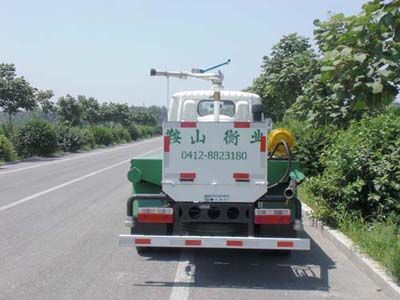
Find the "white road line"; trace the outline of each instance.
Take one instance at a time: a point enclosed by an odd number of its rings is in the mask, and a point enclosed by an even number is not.
[[[84,158],[88,157],[102,154],[117,151],[119,150],[130,146],[141,145],[149,143],[154,141],[158,138],[152,138],[152,139],[121,146],[119,146],[116,148],[108,150],[102,151],[97,151],[93,153],[90,153],[72,157],[68,158],[65,158],[54,161],[39,164],[27,167],[20,168],[2,172],[0,169],[0,175],[3,175],[16,172],[35,168],[64,162],[76,159]]]
[[[170,300],[187,300],[189,296],[189,289],[192,283],[194,282],[195,266],[193,263],[193,254],[186,251],[182,250],[178,265],[170,298]]]
[[[0,207],[0,212],[1,212],[16,206],[32,200],[46,194],[62,188],[90,177],[98,174],[108,170],[126,163],[130,161],[132,159],[131,158],[119,162],[109,166],[90,173],[77,178],[71,180],[61,184],[45,190],[34,194],[11,203]],[[136,158],[155,152],[161,149],[161,147],[144,153],[138,156],[136,156]]]

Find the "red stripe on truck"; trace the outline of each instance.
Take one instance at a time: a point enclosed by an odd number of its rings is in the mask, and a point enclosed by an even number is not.
[[[170,152],[170,136],[164,136],[163,146],[164,148],[164,152]]]
[[[171,214],[165,214],[149,213],[143,214],[139,213],[138,216],[138,222],[143,223],[173,223],[173,215]]]
[[[183,128],[196,128],[197,126],[197,122],[186,121],[182,121],[180,124],[180,127]]]
[[[185,245],[188,246],[201,246],[201,240],[185,240]]]
[[[243,245],[243,241],[239,240],[230,240],[226,241],[226,246],[238,247],[242,247]]]
[[[196,173],[180,173],[180,180],[183,181],[193,181],[196,177]]]
[[[250,128],[250,122],[244,122],[236,121],[238,122],[234,122],[234,128]]]
[[[151,239],[143,238],[137,238],[134,240],[135,244],[146,245],[152,244],[151,243]]]
[[[255,224],[290,224],[291,222],[291,216],[289,215],[255,215],[255,219],[254,220]]]
[[[294,246],[294,242],[292,241],[278,241],[277,243],[277,247],[285,247],[292,248]]]
[[[267,147],[266,142],[266,136],[262,136],[260,142],[260,152],[266,152],[266,145]]]

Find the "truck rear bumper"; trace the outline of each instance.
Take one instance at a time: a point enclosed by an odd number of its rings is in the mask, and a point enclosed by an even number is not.
[[[291,250],[310,250],[310,239],[292,238],[274,238],[252,237],[239,237],[217,236],[178,236],[144,235],[119,235],[119,245],[127,247],[163,247],[186,248],[226,248],[249,249],[269,249],[280,250],[284,249]]]

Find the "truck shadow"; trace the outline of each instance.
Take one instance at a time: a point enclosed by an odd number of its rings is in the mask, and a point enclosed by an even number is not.
[[[290,255],[280,255],[271,251],[242,250],[210,249],[191,249],[180,251],[171,249],[149,254],[148,260],[177,260],[181,257],[190,259],[185,269],[193,275],[193,282],[189,285],[194,288],[200,287],[215,288],[232,288],[284,290],[316,290],[329,291],[329,270],[335,267],[335,263],[305,232],[304,236],[311,239],[311,251],[295,251]],[[188,282],[163,282],[147,281],[143,284],[136,284],[142,286],[188,286]]]

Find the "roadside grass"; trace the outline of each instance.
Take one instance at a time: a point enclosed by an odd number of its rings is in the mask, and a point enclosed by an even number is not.
[[[362,252],[368,255],[379,263],[398,280],[400,279],[400,225],[391,220],[391,218],[381,222],[368,222],[358,217],[348,214],[339,214],[334,212],[328,213],[326,208],[318,201],[318,198],[311,194],[307,188],[307,184],[299,186],[299,198],[313,209],[315,217],[338,229],[350,238],[359,248]]]

